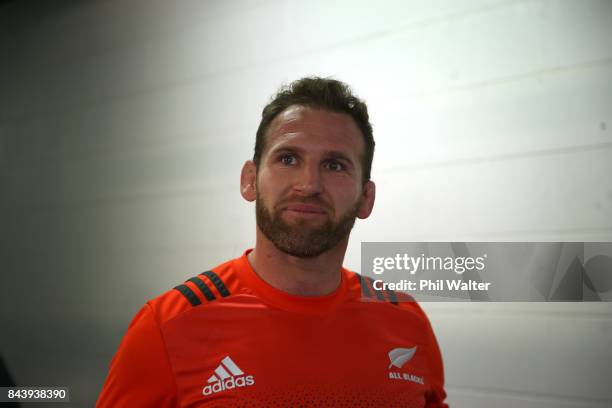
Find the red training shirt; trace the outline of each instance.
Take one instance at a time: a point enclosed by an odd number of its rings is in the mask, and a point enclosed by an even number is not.
[[[370,407],[391,406],[441,408],[446,407],[441,355],[430,324],[421,308],[406,295],[373,289],[370,280],[343,268],[341,283],[337,290],[327,296],[307,297],[290,295],[269,285],[254,272],[247,259],[248,250],[242,257],[229,261],[193,278],[145,304],[132,321],[111,363],[109,372],[96,407],[109,407],[292,406],[361,406]]]

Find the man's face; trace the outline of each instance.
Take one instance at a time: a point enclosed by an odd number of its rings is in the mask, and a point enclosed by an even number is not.
[[[296,257],[314,257],[326,252],[348,237],[357,216],[364,218],[368,216],[373,202],[363,203],[369,200],[366,196],[362,179],[362,160],[365,144],[360,130],[349,115],[299,106],[292,106],[282,112],[271,122],[266,135],[266,142],[256,177],[256,211],[258,228],[280,250]]]

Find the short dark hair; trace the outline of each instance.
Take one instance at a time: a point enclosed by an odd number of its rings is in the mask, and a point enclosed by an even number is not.
[[[261,121],[257,131],[253,160],[258,167],[265,147],[265,135],[270,124],[276,116],[289,107],[295,105],[303,106],[340,113],[345,113],[351,116],[360,130],[364,138],[365,152],[363,159],[363,182],[370,180],[375,143],[366,103],[353,94],[348,85],[338,80],[318,77],[305,77],[282,87],[267,105],[263,108]]]

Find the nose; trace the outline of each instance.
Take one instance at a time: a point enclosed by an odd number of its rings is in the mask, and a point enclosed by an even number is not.
[[[294,181],[293,188],[295,192],[303,196],[311,196],[316,195],[322,192],[322,182],[320,169],[318,165],[305,163],[299,170]]]

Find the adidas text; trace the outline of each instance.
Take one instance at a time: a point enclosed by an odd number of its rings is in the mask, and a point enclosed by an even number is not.
[[[255,383],[254,377],[252,375],[243,376],[233,377],[228,378],[224,381],[218,381],[212,384],[207,385],[203,389],[203,395],[211,395],[211,394],[227,390],[254,385]]]

